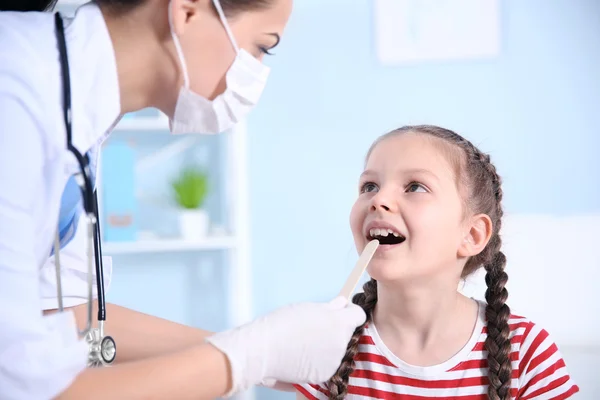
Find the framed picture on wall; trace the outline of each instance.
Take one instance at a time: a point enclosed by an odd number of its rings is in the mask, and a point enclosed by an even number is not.
[[[471,59],[488,59],[496,57],[500,52],[501,33],[500,0],[373,0],[374,9],[375,45],[377,57],[383,65],[400,65],[436,61]]]

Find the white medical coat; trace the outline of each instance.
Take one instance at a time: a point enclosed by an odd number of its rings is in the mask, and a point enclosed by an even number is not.
[[[78,340],[74,316],[69,312],[43,317],[42,310],[57,307],[54,264],[49,256],[57,226],[61,195],[68,177],[78,170],[78,164],[66,147],[66,131],[63,119],[61,69],[52,13],[22,13],[0,12],[0,399],[50,399],[63,391],[86,366],[87,349],[86,342]],[[65,21],[66,37],[71,76],[73,144],[83,154],[89,151],[93,168],[97,166],[99,147],[120,116],[120,102],[117,70],[112,45],[103,18],[97,6],[89,4],[79,9],[74,19]],[[66,306],[84,303],[86,299],[86,274],[87,270],[85,232],[81,228],[75,239],[61,252],[62,282]],[[105,274],[110,277],[110,265],[105,261]]]

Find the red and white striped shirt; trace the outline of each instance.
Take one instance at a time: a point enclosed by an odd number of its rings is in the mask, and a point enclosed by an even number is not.
[[[439,398],[462,400],[487,400],[487,352],[483,349],[487,331],[484,314],[485,304],[480,307],[480,316],[473,334],[466,346],[449,360],[441,364],[427,367],[420,367],[407,364],[394,355],[381,340],[374,325],[367,326],[360,340],[354,370],[348,383],[348,399],[387,399],[420,400]],[[513,399],[567,399],[580,390],[569,375],[562,357],[556,345],[549,337],[548,333],[525,318],[512,315],[509,321],[512,349],[511,356],[513,373],[511,387],[511,395]],[[309,400],[328,400],[328,392],[324,383],[320,385],[298,385],[294,387]]]

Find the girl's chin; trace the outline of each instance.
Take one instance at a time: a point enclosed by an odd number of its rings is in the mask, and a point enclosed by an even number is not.
[[[379,259],[373,258],[371,261],[367,269],[369,276],[379,282],[401,282],[414,277],[403,265],[396,260],[394,261]]]
[[[403,262],[399,259],[391,260],[373,257],[367,269],[367,273],[371,278],[376,280],[381,283],[391,284],[401,286],[415,284],[420,284],[435,281],[440,271],[428,270],[426,271],[419,267],[415,268],[415,263]]]

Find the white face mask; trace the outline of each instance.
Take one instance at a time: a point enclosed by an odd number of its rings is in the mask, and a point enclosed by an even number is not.
[[[189,133],[210,134],[220,133],[229,129],[242,120],[257,103],[262,93],[271,69],[243,49],[239,49],[230,29],[220,4],[219,0],[213,0],[222,23],[237,54],[226,75],[226,90],[212,101],[193,92],[189,87],[189,79],[185,60],[178,38],[175,34],[169,7],[169,19],[173,40],[176,47],[184,78],[184,85],[180,91],[176,106],[174,115],[170,122],[171,134],[185,134]]]

